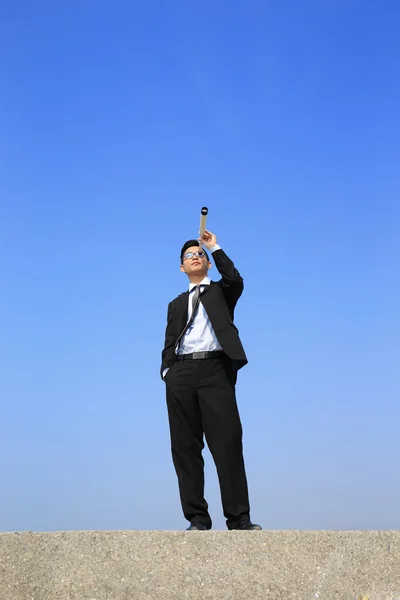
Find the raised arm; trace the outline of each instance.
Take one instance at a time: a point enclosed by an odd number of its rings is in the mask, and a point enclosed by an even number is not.
[[[242,293],[244,288],[243,279],[232,261],[217,243],[217,239],[215,235],[206,229],[204,233],[198,240],[211,252],[216,267],[222,278],[220,282],[225,294],[229,306],[233,309]]]

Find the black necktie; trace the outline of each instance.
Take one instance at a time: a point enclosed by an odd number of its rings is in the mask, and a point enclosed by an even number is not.
[[[200,298],[201,294],[200,289],[200,285],[198,285],[191,290],[192,298],[192,313],[190,318],[183,330],[179,336],[175,344],[175,348],[179,346],[180,341],[192,324],[196,315],[200,302]]]
[[[198,285],[194,288],[194,292],[192,292],[192,311],[191,320],[192,322],[194,318],[198,308],[200,301],[200,285]]]

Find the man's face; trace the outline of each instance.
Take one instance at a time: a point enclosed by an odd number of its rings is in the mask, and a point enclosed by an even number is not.
[[[208,270],[211,267],[211,263],[207,259],[205,253],[200,246],[193,246],[186,249],[183,258],[183,262],[180,267],[181,271],[186,273],[188,276],[195,275],[203,274],[203,277],[207,276]]]

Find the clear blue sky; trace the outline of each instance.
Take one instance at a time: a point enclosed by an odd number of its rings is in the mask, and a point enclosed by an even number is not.
[[[400,154],[400,5],[395,1],[366,3],[356,0],[158,2],[26,1],[2,3],[0,21],[1,84],[0,95],[0,368],[1,422],[0,447],[0,530],[129,529],[180,529],[185,527],[171,458],[164,388],[159,371],[168,302],[188,286],[179,269],[179,250],[185,240],[197,235],[200,207],[209,206],[208,226],[244,276],[245,288],[235,316],[250,363],[239,373],[237,392],[244,430],[244,446],[253,519],[267,528],[400,528],[399,433],[400,286],[399,282]],[[216,529],[225,527],[214,464],[206,451],[206,494]]]

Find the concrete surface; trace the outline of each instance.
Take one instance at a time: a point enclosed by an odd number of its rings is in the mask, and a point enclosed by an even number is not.
[[[239,532],[217,531],[195,532],[145,531],[79,531],[73,532],[36,533],[29,532],[0,534],[0,600],[152,600],[165,599],[188,600],[218,599],[241,600],[285,600],[294,598],[298,600],[400,600],[400,531],[331,532],[327,531],[285,531]]]

